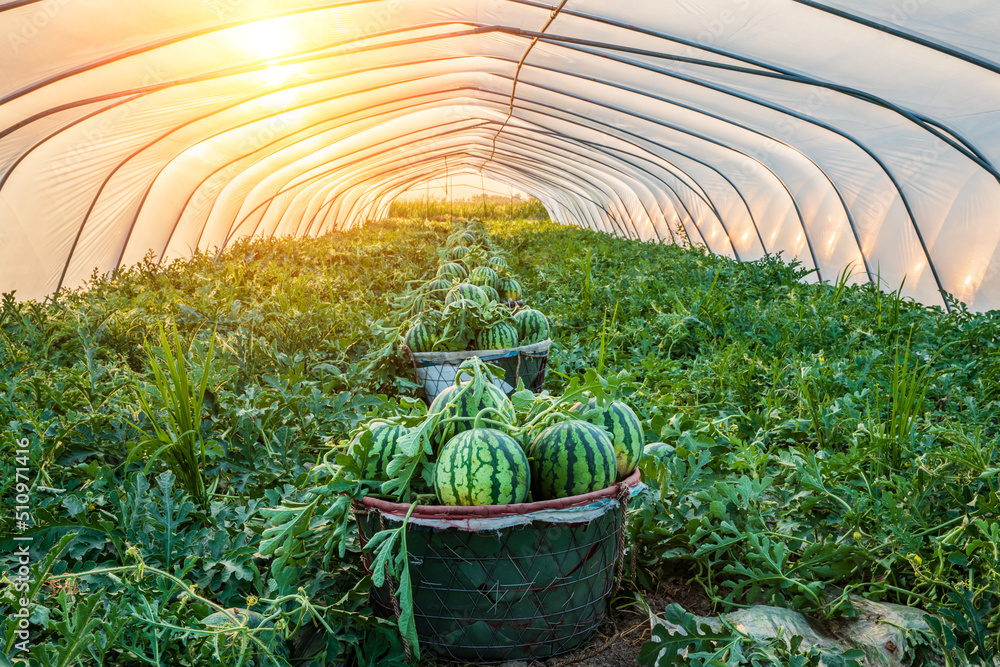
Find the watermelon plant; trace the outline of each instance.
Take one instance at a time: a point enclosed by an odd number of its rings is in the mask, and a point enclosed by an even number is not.
[[[429,409],[429,413],[439,413],[445,415],[435,433],[435,441],[438,447],[457,434],[473,428],[478,415],[485,410],[491,413],[491,420],[499,419],[506,423],[512,423],[514,418],[513,405],[505,393],[493,384],[491,375],[478,376],[472,381],[461,384],[460,375],[456,384],[447,388],[436,396]]]

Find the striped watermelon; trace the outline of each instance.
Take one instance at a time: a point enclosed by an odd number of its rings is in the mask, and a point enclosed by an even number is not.
[[[367,450],[367,460],[362,471],[362,479],[385,481],[389,480],[386,470],[393,457],[400,451],[398,445],[399,439],[411,431],[407,427],[376,421],[369,425],[368,430],[371,435],[371,442]],[[363,433],[352,442],[351,451],[356,462],[361,466],[363,459],[361,440]]]
[[[470,251],[468,247],[461,245],[454,247],[448,251],[448,256],[453,260],[459,260],[465,257]]]
[[[525,309],[516,313],[514,317],[515,321],[515,325],[521,345],[526,345],[536,343],[543,341],[549,337],[549,325],[547,320],[541,312],[531,309]]]
[[[510,278],[501,279],[499,290],[501,294],[506,301],[517,301],[521,299],[522,293],[521,285],[515,280]]]
[[[465,280],[468,276],[467,270],[461,264],[452,262],[440,266],[437,272],[437,277],[455,280]]]
[[[489,286],[482,286],[481,288],[487,295],[488,299],[492,302],[500,302],[500,295],[496,290]]]
[[[491,287],[495,290],[499,289],[500,285],[500,280],[495,271],[487,266],[481,266],[472,270],[469,277],[470,282],[477,285],[486,285]]]
[[[474,244],[477,242],[477,238],[475,234],[469,231],[465,231],[460,234],[458,238],[464,243],[469,244]]]
[[[448,314],[457,311],[474,309],[477,310],[482,309],[482,304],[470,299],[460,299],[447,304],[443,312],[443,313]]]
[[[473,428],[475,418],[481,410],[487,407],[496,408],[500,414],[488,413],[486,418],[513,423],[514,419],[514,409],[510,400],[502,390],[492,384],[486,384],[480,395],[476,396],[471,383],[459,385],[451,385],[436,396],[429,409],[429,413],[441,412],[447,408],[446,417],[460,417],[455,421],[440,425],[434,435],[435,442],[439,446],[455,435]]]
[[[643,449],[642,458],[647,459],[651,458],[662,462],[676,455],[676,450],[674,446],[662,442],[648,443]]]
[[[404,344],[413,352],[431,352],[438,338],[438,333],[433,325],[426,322],[418,322],[409,329],[404,337]]]
[[[509,268],[507,261],[504,258],[497,256],[488,259],[488,265],[492,268],[499,273],[504,271]]]
[[[448,291],[452,286],[452,282],[445,278],[438,278],[425,284],[425,290],[429,298],[439,301],[444,299]]]
[[[500,322],[482,330],[476,337],[476,349],[481,350],[497,350],[513,348],[518,346],[518,338],[516,329],[510,324],[506,322]]]
[[[533,495],[535,500],[546,500],[573,496],[603,489],[614,483],[616,476],[616,462],[614,448],[608,436],[600,429],[589,422],[580,420],[568,420],[548,427],[539,434],[529,449]]]
[[[444,505],[463,506],[496,505],[523,503],[529,491],[530,467],[526,455],[518,443],[510,436],[498,430],[489,428],[480,428],[465,431],[448,440],[438,453],[434,477],[434,485],[438,500]]]
[[[467,299],[484,306],[489,305],[489,299],[486,293],[478,286],[467,283],[462,283],[451,288],[445,298],[445,305],[450,304],[463,299]]]
[[[601,408],[597,406],[596,400],[592,400],[585,406],[578,404],[573,407],[572,411],[580,414],[583,419],[598,426],[604,427],[610,435],[615,450],[618,481],[622,480],[634,471],[643,452],[645,441],[641,422],[630,407],[621,401],[614,401]]]

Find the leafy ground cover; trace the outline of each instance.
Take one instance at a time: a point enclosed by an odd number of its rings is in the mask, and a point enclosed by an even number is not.
[[[340,531],[336,485],[324,496],[307,496],[311,466],[371,414],[393,413],[416,396],[405,365],[386,349],[386,314],[405,282],[432,275],[448,224],[392,220],[314,240],[262,240],[162,268],[148,262],[42,305],[6,299],[0,308],[0,410],[4,444],[0,557],[5,571],[15,569],[15,443],[27,439],[31,473],[33,658],[40,665],[276,664],[262,653],[284,654],[290,664],[401,664],[406,658],[394,624],[372,617],[357,542]],[[998,648],[1000,457],[997,453],[1000,318],[955,307],[949,315],[867,286],[808,284],[804,270],[775,258],[741,264],[682,247],[635,243],[539,221],[494,223],[494,241],[506,248],[532,305],[550,315],[554,342],[547,385],[555,394],[587,369],[630,374],[635,384],[627,400],[644,420],[647,441],[665,441],[676,454],[643,463],[651,491],[633,508],[634,588],[647,593],[666,580],[697,585],[716,613],[763,601],[825,617],[851,615],[850,594],[921,606],[942,620],[913,644],[916,663],[944,650],[954,662],[984,663]],[[18,588],[8,577],[0,601],[5,655],[15,648]],[[202,620],[221,609],[253,610],[263,630],[207,625]],[[740,664],[733,652],[719,659]]]
[[[761,601],[827,617],[854,613],[847,600],[851,594],[936,609],[946,620],[928,641],[976,664],[996,656],[998,626],[998,492],[997,313],[973,314],[957,303],[949,315],[868,286],[847,287],[846,274],[833,285],[807,284],[805,271],[772,258],[744,265],[676,247],[641,244],[549,226],[501,228],[527,292],[547,295],[536,306],[554,314],[551,323],[558,335],[553,378],[592,366],[629,371],[639,385],[629,401],[646,420],[647,438],[673,444],[677,454],[662,465],[646,462],[647,478],[660,487],[637,512],[631,527],[642,567],[637,582],[644,587],[663,577],[682,577],[701,586],[718,612]]]

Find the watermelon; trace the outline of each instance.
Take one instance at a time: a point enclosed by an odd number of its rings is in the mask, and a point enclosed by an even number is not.
[[[521,299],[522,293],[521,285],[515,280],[510,278],[501,279],[499,290],[504,299],[508,301],[517,301]]]
[[[460,300],[467,299],[486,307],[489,303],[489,299],[486,293],[478,286],[467,283],[463,283],[452,287],[447,294],[445,300],[445,304],[451,304]]]
[[[465,267],[458,263],[446,263],[439,267],[437,273],[437,277],[442,278],[446,278],[456,280],[464,280],[468,277],[468,273]]]
[[[482,286],[481,288],[487,295],[487,296],[491,302],[500,302],[500,295],[496,290],[489,286]]]
[[[579,420],[569,420],[546,427],[534,441],[528,451],[531,467],[532,491],[535,500],[548,500],[572,496],[600,490],[614,484],[616,477],[616,462],[614,448],[610,439],[601,429],[587,421]]]
[[[601,408],[597,406],[596,400],[592,400],[585,406],[578,404],[573,407],[572,411],[580,414],[583,419],[598,426],[604,427],[610,435],[615,451],[618,481],[625,478],[635,470],[642,455],[645,442],[641,422],[632,409],[626,404],[620,401],[614,401]]]
[[[478,241],[476,235],[469,231],[464,231],[459,235],[458,239],[464,243],[470,244],[474,244]]]
[[[462,298],[464,299],[459,299],[448,304],[443,312],[449,314],[454,311],[476,309],[480,309],[484,306],[479,302]]]
[[[676,452],[675,447],[662,442],[648,443],[644,448],[642,455],[643,459],[650,458],[655,459],[661,462],[674,456]]]
[[[543,341],[549,337],[549,325],[547,320],[541,312],[531,309],[525,309],[516,313],[514,317],[515,321],[515,325],[521,345],[526,345],[536,343]]]
[[[489,419],[514,422],[514,409],[510,400],[502,390],[492,384],[487,384],[477,398],[470,382],[460,385],[450,385],[434,398],[429,409],[429,413],[441,412],[448,408],[445,417],[460,417],[455,421],[439,425],[433,436],[439,446],[455,435],[473,428],[475,418],[480,411],[487,407],[496,408],[501,414],[489,413],[485,416]]]
[[[500,322],[484,329],[476,336],[476,349],[481,350],[497,350],[513,348],[518,346],[518,338],[516,329],[512,325],[505,322]]]
[[[386,472],[388,466],[393,457],[400,451],[398,444],[400,439],[411,431],[407,427],[378,421],[372,423],[368,429],[371,435],[371,443],[368,448],[367,460],[362,472],[363,479],[382,481],[387,481],[389,478]],[[361,440],[362,434],[353,441],[351,447],[354,459],[360,467],[362,461]]]
[[[438,453],[434,476],[434,485],[438,500],[443,504],[457,506],[500,505],[521,503],[525,501],[529,490],[530,468],[526,455],[516,440],[501,431],[490,428],[479,428],[464,431],[447,441]]]
[[[431,324],[424,322],[418,322],[409,329],[404,337],[404,343],[411,351],[420,353],[432,351],[438,337],[438,333],[435,328]]]
[[[500,288],[500,280],[496,273],[493,269],[483,266],[473,269],[469,276],[469,282],[478,285],[487,285],[491,287],[495,290]]]
[[[497,256],[488,259],[488,265],[496,271],[501,272],[507,269],[508,265],[507,261],[504,258]]]
[[[428,297],[429,298],[438,301],[442,301],[445,297],[448,291],[452,286],[452,282],[446,278],[439,278],[425,283],[425,291]]]
[[[470,251],[468,247],[461,245],[454,247],[448,251],[448,255],[451,259],[455,260],[459,260],[465,257]]]

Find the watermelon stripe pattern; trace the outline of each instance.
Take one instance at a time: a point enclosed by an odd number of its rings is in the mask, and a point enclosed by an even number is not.
[[[542,313],[533,309],[525,309],[516,313],[514,317],[515,321],[515,325],[521,345],[526,345],[536,343],[543,341],[549,337],[549,323]]]
[[[626,478],[637,466],[643,451],[645,437],[641,422],[631,408],[623,402],[615,401],[602,408],[598,408],[596,401],[592,400],[585,408],[574,406],[574,411],[579,412],[584,419],[593,424],[604,427],[610,435],[616,456],[618,480]]]
[[[503,417],[499,417],[494,413],[488,416],[492,419],[501,419],[508,422],[514,422],[514,409],[510,400],[502,390],[492,384],[488,384],[477,398],[471,384],[451,385],[436,396],[429,409],[429,413],[441,412],[447,408],[446,417],[460,417],[456,421],[439,425],[433,437],[438,447],[455,435],[473,428],[475,418],[481,410],[487,407],[496,408]]]
[[[615,482],[617,472],[614,448],[608,436],[594,424],[580,420],[569,420],[550,426],[542,431],[532,444],[529,451],[534,500],[549,500],[577,495],[603,489]]]
[[[445,299],[445,303],[449,304],[463,299],[467,299],[483,306],[488,305],[489,301],[485,292],[479,287],[475,285],[467,283],[462,283],[451,288]]]
[[[509,267],[507,262],[503,257],[495,256],[488,259],[488,265],[496,271],[501,271],[505,270]]]
[[[437,337],[436,333],[432,327],[425,323],[417,323],[406,332],[404,339],[405,345],[413,352],[419,353],[432,351],[433,347],[437,341]]]
[[[364,479],[382,481],[388,481],[387,468],[392,459],[399,451],[398,441],[410,431],[406,426],[377,422],[369,427],[371,442],[367,450],[367,459],[361,475]],[[355,461],[361,466],[364,456],[362,450],[362,440],[364,433],[352,442],[352,451]]]
[[[438,278],[434,280],[426,283],[426,292],[429,298],[439,301],[443,300],[452,286],[451,281],[445,278]]]
[[[435,468],[435,491],[439,501],[444,505],[463,506],[498,505],[522,503],[527,498],[530,476],[529,462],[521,447],[511,436],[494,429],[481,428],[466,431],[449,440],[440,450]]]
[[[499,290],[506,301],[517,301],[521,299],[522,293],[522,289],[519,283],[515,280],[510,278],[501,280]]]
[[[479,350],[500,350],[518,347],[518,339],[516,329],[511,325],[505,322],[501,322],[480,332],[476,338],[476,345]]]
[[[490,268],[481,266],[473,269],[469,277],[469,281],[477,285],[486,285],[491,287],[496,290],[500,288],[500,280],[495,271]]]
[[[447,263],[440,267],[437,272],[437,277],[454,279],[459,280],[465,280],[468,276],[468,272],[463,265],[456,263]]]

